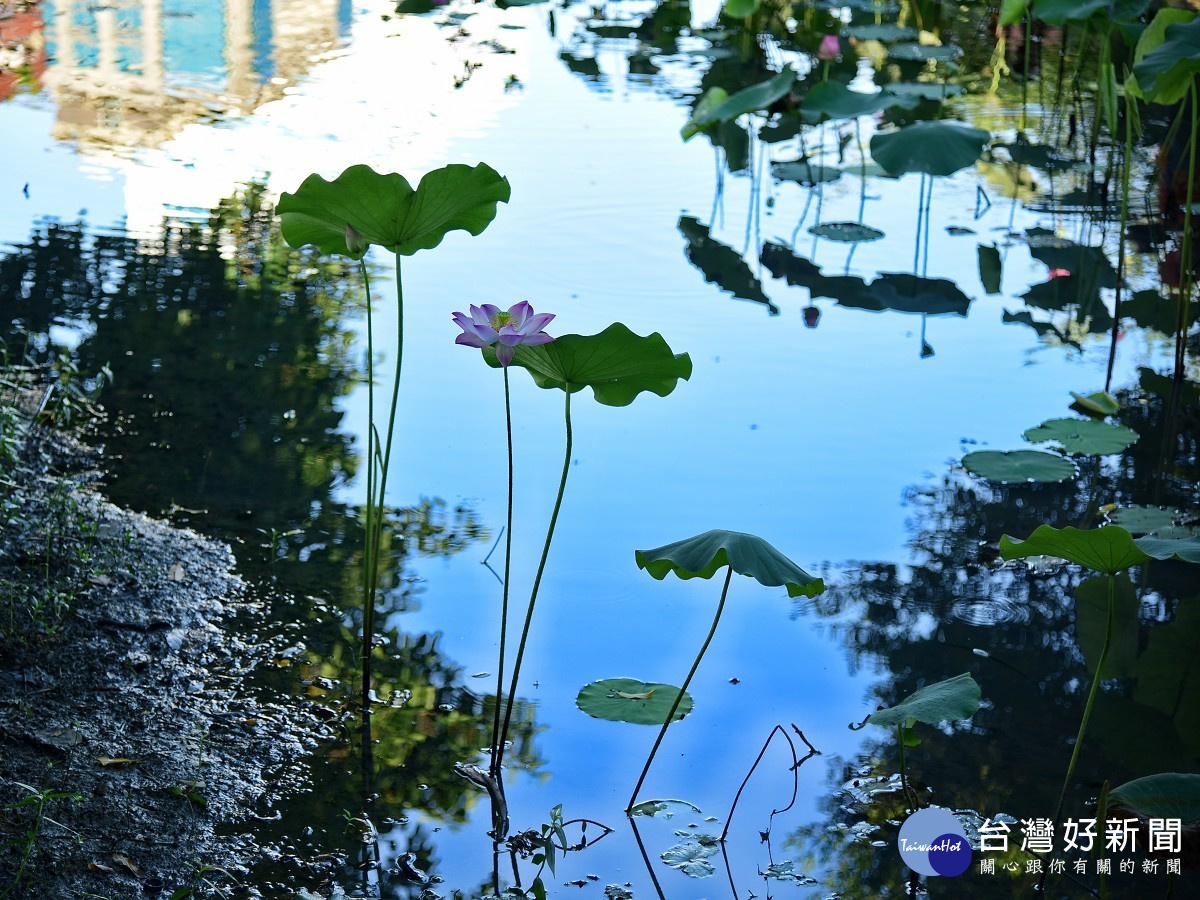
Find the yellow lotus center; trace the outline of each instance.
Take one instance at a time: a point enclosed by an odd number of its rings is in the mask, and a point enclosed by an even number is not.
[[[514,317],[510,312],[502,311],[497,313],[495,317],[489,323],[492,328],[498,331],[504,326],[512,323]]]

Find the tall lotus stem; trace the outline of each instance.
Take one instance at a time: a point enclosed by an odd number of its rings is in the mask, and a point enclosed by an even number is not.
[[[625,811],[627,815],[631,812],[655,756],[667,731],[675,716],[681,701],[697,670],[715,634],[726,600],[734,568],[729,565],[717,609],[711,627],[693,664],[678,692],[661,728],[629,800]]]
[[[494,754],[495,769],[498,773],[507,740],[523,657],[539,590],[562,503],[569,471],[573,445],[573,436],[571,418],[571,386],[568,382],[564,385],[565,403],[564,409],[565,427],[565,450],[563,466],[559,485],[542,552],[533,584],[515,660],[496,754]]]
[[[514,460],[512,434],[510,385],[508,367],[503,367],[508,469],[508,484],[504,575],[502,585],[502,608],[495,707],[494,711],[490,771],[494,779],[499,777],[503,741],[501,737],[501,709],[509,601],[509,591],[511,567],[512,529],[514,498]]]

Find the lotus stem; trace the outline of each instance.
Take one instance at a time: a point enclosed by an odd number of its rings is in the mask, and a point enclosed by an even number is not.
[[[1122,169],[1122,188],[1119,227],[1119,244],[1117,273],[1110,348],[1106,371],[1105,392],[1110,392],[1117,348],[1120,332],[1121,310],[1121,295],[1125,277],[1125,251],[1130,189],[1130,169],[1132,161],[1132,148],[1133,132],[1132,117],[1129,110],[1129,104],[1135,101],[1126,94],[1124,155]]]
[[[508,368],[503,367],[508,464],[508,482],[505,561],[502,585],[502,607],[495,707],[494,711],[490,771],[493,778],[499,779],[501,756],[501,707],[506,646],[512,547],[512,529],[514,498],[514,459],[512,435],[510,383]]]
[[[365,514],[365,526],[363,587],[364,601],[362,631],[362,720],[365,727],[369,717],[371,671],[371,650],[374,621],[374,591],[378,578],[377,567],[374,552],[375,489],[374,418],[374,363],[372,298],[368,271],[365,256],[358,260],[366,292],[368,349],[367,366],[368,398],[367,454],[367,498]]]
[[[653,760],[669,726],[672,722],[682,699],[696,672],[716,632],[725,603],[733,572],[732,566],[729,566],[717,609],[711,627],[695,660],[676,696],[657,737],[629,800],[625,812],[629,815],[635,803]]]
[[[563,466],[559,485],[542,552],[533,584],[515,660],[496,754],[494,754],[496,771],[499,771],[510,725],[520,672],[536,601],[560,511],[570,467],[573,444],[573,435],[571,419],[571,385],[567,382],[564,387],[565,450]]]

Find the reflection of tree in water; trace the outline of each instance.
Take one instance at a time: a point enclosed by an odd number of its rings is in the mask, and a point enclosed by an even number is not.
[[[10,334],[5,344],[19,349],[30,334],[34,346],[46,348],[53,325],[71,324],[84,336],[74,351],[84,373],[110,363],[114,383],[101,399],[110,414],[104,433],[109,496],[118,503],[188,522],[232,542],[243,573],[258,575],[256,593],[265,615],[242,623],[252,633],[282,629],[276,664],[258,675],[263,683],[319,714],[333,737],[308,763],[309,790],[280,801],[281,820],[249,823],[257,839],[281,848],[277,861],[252,878],[319,879],[302,857],[338,853],[337,879],[350,887],[360,843],[342,813],[359,814],[365,802],[360,738],[349,704],[358,667],[363,533],[361,511],[333,500],[333,493],[353,475],[358,461],[336,405],[360,380],[344,318],[363,309],[363,294],[341,263],[285,247],[259,186],[252,186],[215,209],[206,226],[168,220],[158,241],[89,231],[81,225],[46,224],[25,244],[0,258],[0,312],[26,333]],[[395,615],[414,605],[420,582],[407,568],[415,557],[452,555],[488,537],[471,508],[430,498],[388,512],[380,615],[391,627],[378,636],[375,671],[381,704],[373,721],[374,803],[369,815],[379,829],[385,896],[420,895],[414,880],[397,873],[396,859],[411,851],[417,869],[437,871],[433,829],[464,822],[482,792],[454,773],[452,763],[474,759],[489,744],[493,701],[468,689],[465,674],[438,648],[439,634],[404,634]],[[512,752],[521,767],[537,771],[532,707],[519,703]]]
[[[847,720],[860,718],[877,704],[890,705],[920,687],[968,671],[981,685],[985,704],[969,723],[956,724],[945,733],[918,724],[921,745],[907,750],[908,774],[926,789],[925,803],[1021,818],[1052,817],[1103,636],[1106,603],[1104,579],[1063,566],[996,568],[995,547],[1002,533],[1024,538],[1038,525],[1099,527],[1106,503],[1195,507],[1200,414],[1194,406],[1169,427],[1162,398],[1144,389],[1124,392],[1120,419],[1141,437],[1113,463],[1082,458],[1076,484],[991,486],[953,473],[934,485],[910,489],[912,563],[906,568],[884,563],[860,564],[815,603],[820,614],[850,618],[841,625],[853,668],[883,665],[890,674],[860,711],[847,711]],[[1195,771],[1200,757],[1200,676],[1190,664],[1200,646],[1196,569],[1186,564],[1161,562],[1140,567],[1118,584],[1117,631],[1104,689],[1100,693],[1063,817],[1095,816],[1095,800],[1105,779],[1114,785],[1157,772]],[[837,861],[830,884],[849,898],[903,894],[909,873],[895,851],[895,821],[903,817],[901,794],[885,791],[871,804],[856,802],[853,790],[838,790],[828,799],[829,822],[792,833],[788,843],[804,856]],[[1037,877],[1024,875],[1023,855],[1019,874],[978,875],[978,865],[958,879],[932,879],[928,889],[938,895],[1007,896],[1030,890]],[[871,771],[848,765],[832,773],[835,785],[866,791],[872,774],[896,772],[900,755],[892,734],[870,744]],[[855,841],[836,825],[852,826],[863,820],[882,828]],[[1161,869],[1142,886],[1156,893],[1166,886]],[[1010,845],[1020,847],[1021,826],[1014,823]],[[1057,889],[1076,892],[1078,886],[1062,881]],[[1061,822],[1054,847],[1061,848]]]

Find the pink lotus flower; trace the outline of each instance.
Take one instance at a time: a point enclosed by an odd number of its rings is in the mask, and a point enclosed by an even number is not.
[[[827,61],[835,60],[840,55],[840,42],[838,36],[830,34],[824,37],[821,42],[816,55],[822,60]]]
[[[464,331],[454,340],[458,344],[481,348],[495,345],[497,358],[501,365],[506,368],[512,360],[518,345],[534,346],[551,342],[553,338],[541,330],[556,316],[552,314],[535,314],[527,301],[521,301],[505,312],[491,304],[470,307],[470,317],[460,311],[453,314],[454,322]]]

